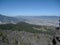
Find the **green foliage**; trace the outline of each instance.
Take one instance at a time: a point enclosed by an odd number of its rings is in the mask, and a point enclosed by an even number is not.
[[[15,45],[18,45],[18,42],[15,38],[14,42],[15,40]]]
[[[8,39],[6,35],[2,35],[2,41],[6,43],[9,43]]]
[[[21,31],[25,31],[33,33],[44,33],[52,35],[53,33],[51,31],[53,29],[52,27],[50,31],[50,28],[51,27],[45,26],[32,25],[24,22],[19,22],[21,23],[13,24],[2,24],[0,25],[0,29],[5,30],[16,30]],[[36,30],[31,27],[41,28],[39,29],[44,28],[41,30]],[[43,30],[47,30],[48,31],[43,31]]]
[[[0,33],[0,37],[3,39],[0,40],[6,43],[9,43],[7,36],[7,35],[1,32]]]
[[[4,29],[3,30],[7,29],[11,29],[15,26],[12,24],[1,24],[0,27],[0,29]]]
[[[4,35],[2,34],[4,33],[0,32],[0,36]]]

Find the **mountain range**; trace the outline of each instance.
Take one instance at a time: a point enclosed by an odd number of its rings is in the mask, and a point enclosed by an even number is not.
[[[14,17],[11,17],[0,14],[0,24],[4,24],[11,23],[16,24],[16,23],[21,21]]]
[[[59,21],[58,23],[58,21],[60,16],[19,16],[13,17],[7,16],[0,14],[0,24],[4,24],[11,23],[15,24],[21,22],[25,22],[31,24],[37,25],[41,25],[54,26],[58,26]]]

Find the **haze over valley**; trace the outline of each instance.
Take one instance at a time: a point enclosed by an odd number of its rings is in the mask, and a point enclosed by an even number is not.
[[[60,45],[60,0],[0,0],[0,45]]]
[[[40,25],[53,26],[58,26],[59,21],[58,23],[59,19],[60,16],[19,16],[13,17],[5,16],[0,14],[0,18],[1,16],[0,20],[0,24],[11,23],[15,24],[21,22],[25,22],[30,24],[39,25]]]

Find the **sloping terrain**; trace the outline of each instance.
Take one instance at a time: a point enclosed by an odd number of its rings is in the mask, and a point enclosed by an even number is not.
[[[6,24],[11,23],[16,24],[14,23],[20,22],[17,18],[13,17],[5,16],[1,14],[0,15],[0,24]]]
[[[20,18],[24,19],[24,22],[31,24],[37,25],[41,25],[54,26],[58,26],[58,21],[60,16],[19,16],[15,18],[21,19]]]
[[[51,35],[40,33],[42,34],[38,33],[31,33],[23,31],[15,31],[17,30],[13,31],[9,31],[5,30],[7,31],[0,31],[3,32],[1,37],[0,35],[0,45],[46,45],[50,44],[51,45],[52,43],[52,36]]]
[[[25,22],[30,24],[39,25],[40,25],[53,26],[58,26],[58,24],[59,16],[20,16],[16,17],[18,16],[14,17],[5,16],[1,14],[0,15],[0,24],[6,24],[10,23],[15,24],[21,22]]]
[[[52,27],[47,26],[43,26],[33,25],[23,22],[21,22],[17,24],[1,24],[0,27],[0,45],[52,45],[52,40],[54,33],[54,31],[55,27],[51,26]],[[38,29],[39,29],[39,30],[38,31]],[[45,31],[44,32],[44,30],[45,30]]]

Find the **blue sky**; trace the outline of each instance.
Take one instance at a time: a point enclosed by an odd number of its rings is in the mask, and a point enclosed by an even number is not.
[[[0,14],[2,14],[10,16],[16,16],[20,15],[27,16],[51,16],[49,15],[54,16],[60,16],[60,1],[58,0],[0,0]]]

